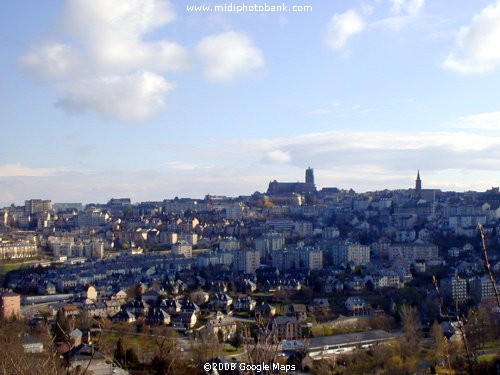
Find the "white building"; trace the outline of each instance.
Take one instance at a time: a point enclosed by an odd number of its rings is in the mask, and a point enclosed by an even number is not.
[[[344,264],[351,262],[357,266],[362,265],[368,264],[370,261],[370,247],[356,243],[342,242],[338,242],[340,243],[333,244],[327,251],[330,256],[332,263],[337,265]]]
[[[241,249],[243,250],[238,250],[234,252],[233,264],[236,269],[245,273],[255,273],[256,269],[260,266],[260,252],[255,249]]]
[[[187,258],[192,258],[192,245],[184,241],[180,241],[172,245],[171,250],[172,254],[183,255]]]
[[[296,248],[288,248],[274,251],[271,255],[272,257],[272,265],[282,271],[286,271],[294,269],[301,269],[305,268],[311,270],[323,269],[323,252],[321,249],[308,247],[298,247]]]
[[[276,250],[284,248],[285,242],[285,237],[282,233],[270,232],[265,234],[261,237],[255,239],[255,247],[260,251],[261,257],[265,257],[270,254]]]
[[[219,241],[219,249],[222,250],[227,250],[232,251],[239,250],[240,248],[240,243],[236,238],[232,237],[225,237]]]
[[[438,258],[438,247],[435,245],[421,240],[417,240],[412,243],[407,243],[397,244],[391,245],[388,249],[388,259],[392,260],[399,256],[400,256],[405,260],[409,262],[413,262],[418,259],[425,260],[433,260]]]

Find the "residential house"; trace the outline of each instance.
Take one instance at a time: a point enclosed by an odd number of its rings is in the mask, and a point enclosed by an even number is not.
[[[199,313],[200,309],[195,303],[188,299],[184,299],[182,302],[182,313],[190,312],[197,314]]]
[[[164,310],[161,308],[150,308],[147,313],[145,321],[146,321],[146,324],[151,325],[166,325],[170,324],[171,320],[171,316]]]
[[[308,306],[309,311],[316,313],[320,312],[321,313],[327,313],[330,309],[330,304],[327,298],[316,298],[312,300],[312,301]]]
[[[368,303],[363,299],[359,297],[355,296],[350,296],[352,297],[348,297],[344,305],[349,314],[355,316],[368,314],[370,307]]]
[[[245,311],[249,312],[253,311],[256,307],[257,302],[250,297],[248,296],[244,296],[246,297],[241,297],[236,299],[233,303],[233,308],[238,311]]]
[[[191,329],[195,326],[197,321],[197,317],[194,311],[190,311],[188,312],[183,312],[180,314],[172,318],[171,323],[172,321],[172,328],[176,329],[177,330],[187,330]]]
[[[222,340],[225,341],[231,339],[236,332],[237,327],[236,322],[233,318],[225,316],[222,312],[217,312],[215,316],[208,320],[203,330],[204,333],[212,335],[216,337],[222,337]]]
[[[302,304],[292,304],[288,307],[288,311],[289,315],[291,315],[295,316],[298,321],[305,321],[307,318],[307,310],[306,305]]]
[[[44,349],[43,339],[42,341],[40,338],[36,337],[26,334],[24,334],[22,338],[22,345],[24,353],[42,353]]]
[[[127,297],[127,293],[123,290],[121,289],[117,291],[111,296],[112,301],[113,300],[124,301]]]
[[[274,336],[278,341],[285,340],[296,340],[302,338],[302,328],[300,323],[295,317],[279,316],[273,319],[271,323],[271,329]]]
[[[226,311],[230,309],[233,302],[233,300],[228,294],[224,293],[215,293],[213,297],[210,302],[211,305],[214,310],[220,310],[218,309],[226,310]]]
[[[328,276],[323,285],[323,292],[328,293],[338,292],[343,290],[344,289],[344,285],[342,281],[338,280],[335,276]]]
[[[131,323],[136,321],[136,316],[131,312],[125,309],[123,309],[113,316],[111,319],[114,323]]]
[[[166,299],[162,301],[161,300],[160,307],[172,315],[179,313],[182,311],[182,305],[178,300],[174,299]]]
[[[129,302],[124,305],[124,308],[128,311],[132,313],[137,317],[142,316],[146,316],[150,307],[151,306],[142,299],[136,299],[134,300]]]
[[[273,306],[267,303],[263,303],[256,307],[256,308],[255,312],[256,316],[260,316],[268,318],[272,317],[276,315],[276,308]]]
[[[67,304],[61,307],[62,311],[62,312],[65,317],[74,316],[76,316],[80,314],[80,311],[77,305],[73,304]]]
[[[151,305],[155,305],[160,299],[162,295],[163,294],[156,290],[150,290],[148,291],[142,295],[142,299],[147,303]]]

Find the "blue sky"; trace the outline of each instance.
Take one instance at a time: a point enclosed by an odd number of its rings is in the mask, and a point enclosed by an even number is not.
[[[287,0],[286,5],[312,6],[309,12],[187,12],[187,6],[229,5],[230,1],[170,0],[73,0],[45,2],[25,0],[3,4],[0,20],[1,128],[2,150],[0,154],[0,206],[40,197],[59,202],[103,202],[112,197],[131,197],[134,201],[159,200],[176,196],[203,197],[206,193],[236,196],[266,190],[269,180],[303,181],[305,167],[314,167],[317,187],[334,186],[362,191],[411,187],[419,168],[424,186],[459,191],[474,190],[483,191],[500,183],[500,1],[378,0],[352,1]],[[233,1],[233,5],[263,5],[265,1]],[[268,1],[268,5],[283,5],[283,1]]]

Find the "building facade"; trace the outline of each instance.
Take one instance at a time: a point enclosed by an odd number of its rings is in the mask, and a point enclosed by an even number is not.
[[[20,295],[15,293],[8,292],[0,294],[0,317],[5,320],[7,320],[15,318],[20,317],[21,313],[20,306]]]

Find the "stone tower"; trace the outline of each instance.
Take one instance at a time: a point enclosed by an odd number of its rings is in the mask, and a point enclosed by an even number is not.
[[[417,176],[415,183],[415,190],[417,194],[420,194],[422,189],[422,184],[421,179],[419,174],[419,170],[418,169]]]
[[[312,168],[308,167],[306,170],[305,177],[305,183],[311,186],[314,186],[314,171]]]

